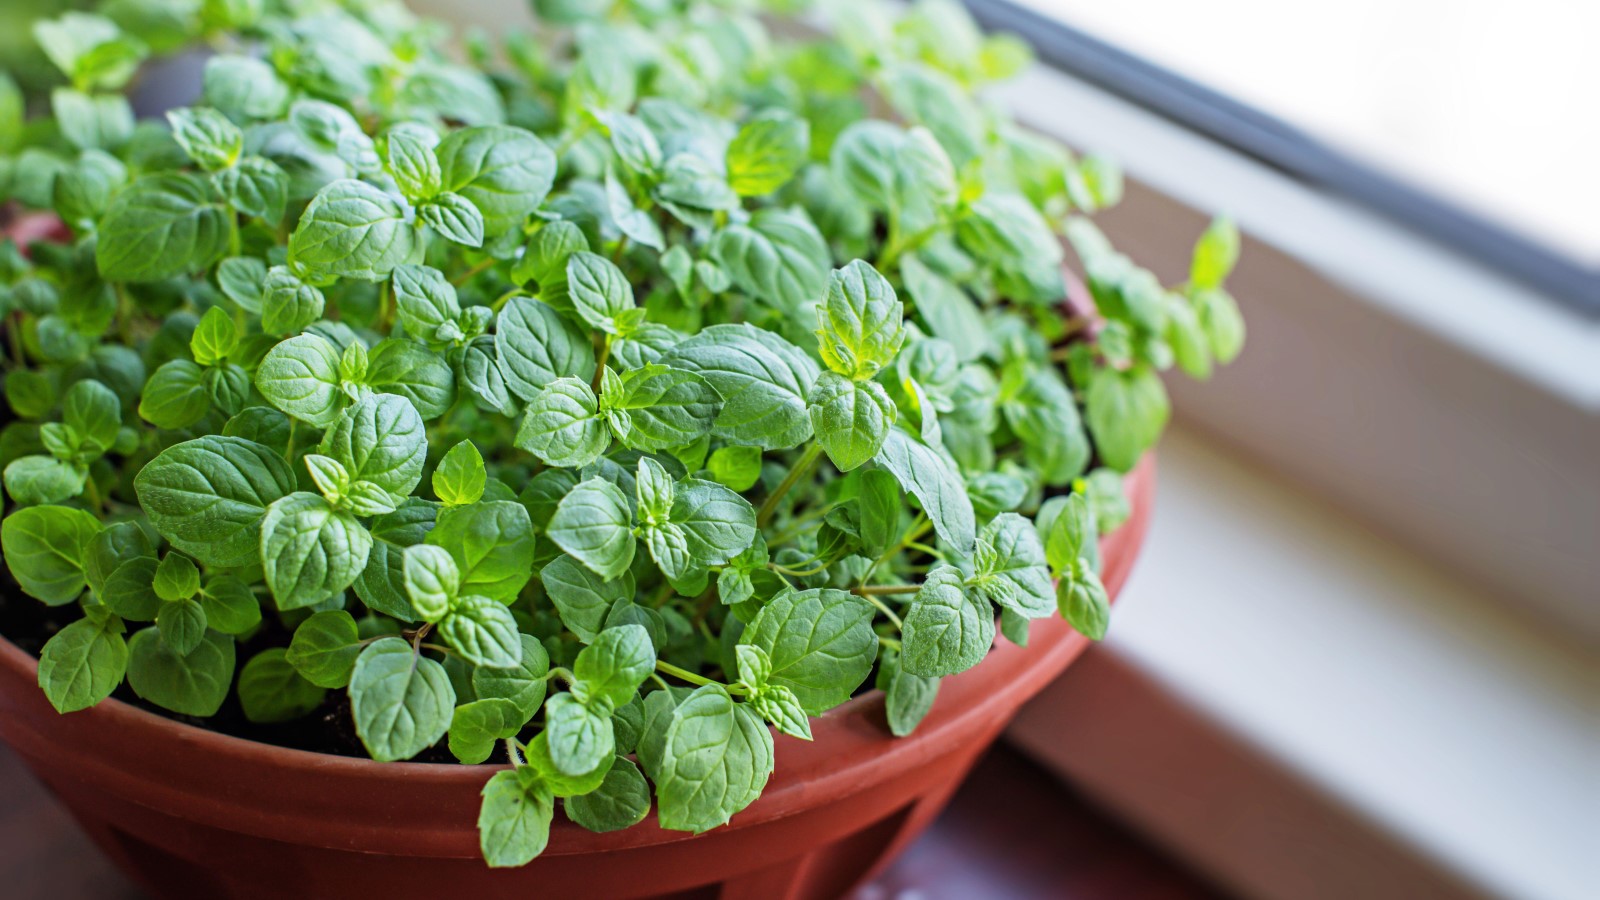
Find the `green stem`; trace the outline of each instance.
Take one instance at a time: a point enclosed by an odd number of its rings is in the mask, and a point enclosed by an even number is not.
[[[602,386],[611,347],[612,337],[608,332],[604,335],[596,356],[596,371],[591,383],[591,389],[597,396],[601,391]]]
[[[902,646],[901,642],[896,639],[886,637],[879,635],[879,643],[897,651],[901,650]]]
[[[862,594],[863,597],[885,615],[898,630],[903,627],[903,622],[896,612],[892,610],[889,606],[877,597],[869,594]]]
[[[732,694],[741,694],[745,692],[740,685],[726,685],[693,672],[681,668],[661,660],[656,661],[656,670],[660,672],[698,686],[706,686],[717,685],[723,687]]]
[[[504,744],[509,761],[514,768],[519,768],[527,764],[526,763],[519,749],[515,738],[505,738]]]
[[[497,261],[492,257],[488,257],[471,267],[450,281],[453,286],[460,286],[476,275],[491,267]]]
[[[809,471],[823,453],[821,445],[813,441],[809,444],[799,460],[794,465],[783,480],[766,499],[758,512],[757,521],[758,527],[764,527],[775,513],[780,501]]]
[[[854,588],[852,592],[865,597],[893,595],[914,594],[921,590],[919,585],[879,585],[877,586],[866,586]]]

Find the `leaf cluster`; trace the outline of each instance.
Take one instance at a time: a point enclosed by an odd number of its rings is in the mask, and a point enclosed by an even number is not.
[[[1107,628],[1097,540],[1129,515],[1121,478],[1156,443],[1170,410],[1159,372],[1174,366],[1202,379],[1240,352],[1244,326],[1223,284],[1238,255],[1238,232],[1220,219],[1198,241],[1188,281],[1170,288],[1115,250],[1089,219],[1122,192],[1116,168],[1023,130],[980,98],[1028,62],[1018,41],[982,35],[955,2],[928,0],[897,16],[874,4],[849,4],[828,39],[778,38],[747,3],[539,2],[540,32],[469,37],[466,63],[443,52],[441,30],[392,3],[120,2],[38,23],[35,38],[67,80],[29,120],[18,88],[0,74],[0,196],[59,217],[70,237],[25,248],[0,243],[0,312],[7,336],[0,460],[9,507],[0,534],[9,572],[27,595],[77,612],[41,652],[40,687],[62,713],[88,708],[121,688],[182,716],[214,716],[231,695],[253,722],[291,722],[348,693],[352,728],[374,760],[407,760],[442,742],[462,763],[511,762],[485,784],[479,830],[490,865],[521,865],[544,850],[555,809],[597,832],[632,826],[654,807],[662,827],[697,832],[726,823],[757,798],[774,768],[775,733],[810,740],[812,721],[877,680],[894,734],[910,734],[935,702],[940,680],[979,664],[997,637],[1025,644],[1029,621],[1058,613],[1092,639]],[[143,60],[209,43],[199,101],[158,121],[136,121],[123,91]],[[1066,304],[1064,237],[1085,275],[1099,312]]]

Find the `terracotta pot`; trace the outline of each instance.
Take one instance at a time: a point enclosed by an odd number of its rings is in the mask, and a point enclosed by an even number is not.
[[[778,736],[776,771],[761,798],[726,826],[698,836],[660,830],[653,817],[626,831],[594,835],[557,816],[547,851],[527,868],[491,871],[480,860],[475,828],[479,790],[495,767],[376,762],[290,750],[210,732],[110,700],[83,712],[59,716],[38,690],[36,659],[0,639],[0,734],[65,804],[99,845],[128,873],[157,896],[191,898],[503,897],[578,896],[589,898],[833,898],[869,877],[924,830],[1019,707],[1079,656],[1087,642],[1056,617],[1035,622],[1027,649],[1002,640],[982,665],[944,681],[934,708],[911,737],[895,739],[885,729],[882,692],[866,693],[813,721],[814,743]],[[1134,511],[1129,522],[1103,542],[1106,587],[1114,597],[1127,578],[1146,531],[1154,489],[1154,462],[1147,458],[1128,481]]]

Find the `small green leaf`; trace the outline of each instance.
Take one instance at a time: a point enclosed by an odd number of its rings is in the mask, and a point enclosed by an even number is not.
[[[463,440],[451,448],[442,459],[433,476],[432,483],[435,494],[448,506],[459,506],[474,503],[483,497],[487,476],[482,457],[475,445],[469,440]]]
[[[546,674],[549,670],[549,656],[542,643],[530,635],[520,634],[521,655],[519,664],[507,668],[477,667],[472,674],[472,686],[479,699],[501,699],[513,703],[520,712],[522,721],[526,722],[536,714],[545,699],[547,688]]]
[[[546,565],[540,573],[540,579],[563,624],[584,643],[591,643],[601,630],[612,605],[621,600],[631,600],[635,593],[633,578],[626,572],[614,579],[604,579],[570,556],[563,554]]]
[[[746,224],[731,224],[718,232],[711,246],[711,256],[742,291],[789,315],[800,315],[821,296],[828,285],[830,256],[827,243],[815,225],[801,212],[772,207],[758,210]]]
[[[449,730],[449,748],[461,763],[469,765],[481,764],[490,758],[496,741],[515,736],[527,722],[527,718],[515,704],[507,699],[483,699],[457,706],[454,712]]]
[[[461,573],[461,594],[479,595],[504,603],[512,603],[531,576],[534,567],[535,545],[532,524],[526,509],[520,503],[508,501],[481,501],[470,505],[446,508],[438,512],[436,526],[427,534],[426,543],[449,550]]]
[[[351,514],[335,510],[321,495],[298,491],[274,502],[261,519],[260,551],[264,577],[280,609],[286,610],[315,605],[349,587],[365,567],[372,545],[371,535]]]
[[[516,438],[517,446],[533,454],[549,466],[580,468],[597,460],[611,444],[610,430],[598,412],[598,401],[588,384],[576,378],[566,377],[553,381],[531,399]]]
[[[740,642],[763,650],[770,661],[769,683],[791,689],[804,710],[816,716],[848,700],[868,675],[877,656],[878,640],[871,627],[874,609],[867,601],[843,591],[824,589],[784,593],[768,602],[741,636]]]
[[[875,459],[877,463],[892,474],[904,489],[916,497],[933,523],[939,536],[959,551],[966,552],[972,548],[976,534],[975,512],[959,475],[959,470],[947,454],[919,442],[898,428],[892,428]]]
[[[709,434],[720,407],[720,397],[708,382],[693,372],[657,364],[652,364],[623,372],[614,391],[608,386],[603,390],[600,406],[607,414],[620,441],[629,448],[653,452],[686,446]]]
[[[513,297],[498,316],[494,341],[507,385],[516,395],[526,401],[532,401],[545,386],[561,377],[572,376],[585,383],[590,383],[596,370],[593,347],[587,336],[572,322],[565,319],[547,304],[530,297]]]
[[[1110,616],[1110,599],[1096,572],[1083,559],[1074,561],[1070,571],[1063,573],[1057,584],[1057,602],[1060,613],[1073,628],[1092,640],[1101,640],[1105,636]]]
[[[656,656],[649,634],[642,625],[630,624],[610,627],[600,632],[596,639],[579,653],[574,666],[574,675],[587,703],[602,703],[613,710],[629,701],[654,669]]]
[[[898,653],[886,651],[879,669],[878,687],[885,692],[885,709],[887,722],[892,733],[899,738],[910,735],[930,710],[936,698],[940,682],[938,678],[914,675],[903,671]]]
[[[806,160],[810,143],[809,126],[806,120],[784,111],[777,110],[759,114],[743,126],[728,147],[726,158],[729,185],[742,196],[758,196],[768,194],[783,186]]]
[[[873,459],[882,448],[897,417],[897,410],[882,386],[874,381],[854,381],[830,370],[817,379],[808,399],[809,413],[816,438],[840,472],[850,471]]]
[[[322,688],[335,689],[347,686],[362,647],[356,623],[349,613],[342,610],[330,610],[316,613],[301,623],[295,632],[284,659],[308,682]]]
[[[1234,223],[1228,217],[1216,217],[1198,240],[1194,249],[1189,280],[1191,287],[1202,290],[1220,288],[1231,273],[1237,262],[1240,250],[1240,235]]]
[[[649,786],[639,768],[629,759],[617,757],[600,786],[593,791],[564,800],[564,810],[573,822],[590,831],[600,833],[622,830],[639,823],[648,815],[651,803]]]
[[[525,768],[498,772],[492,776],[482,791],[483,801],[478,821],[481,851],[487,865],[493,868],[519,867],[527,864],[543,852],[548,842],[551,822],[554,814],[554,798],[549,788],[542,783],[536,773]]]
[[[340,389],[339,352],[331,342],[316,334],[301,334],[279,343],[265,355],[257,369],[255,379],[257,388],[267,401],[287,414],[320,428],[325,428],[334,423],[348,399]]]
[[[499,125],[462,128],[447,135],[435,150],[441,168],[443,189],[460,194],[480,210],[484,218],[486,235],[494,236],[521,225],[528,215],[540,206],[551,187],[556,171],[556,156],[538,137],[523,129]]]
[[[736,492],[743,492],[753,487],[760,477],[762,458],[761,448],[746,446],[729,446],[720,448],[711,454],[706,464],[714,480]]]
[[[233,639],[215,632],[207,632],[189,653],[179,654],[158,636],[158,628],[146,628],[133,635],[129,642],[128,683],[139,696],[161,707],[183,715],[206,717],[214,716],[226,697],[232,682],[235,663],[235,647]]]
[[[419,483],[426,461],[427,443],[425,426],[414,405],[397,395],[375,394],[365,398],[341,414],[321,442],[320,451],[344,464],[352,481],[368,481],[397,496],[408,496]]]
[[[821,370],[810,356],[776,334],[748,324],[722,324],[709,327],[678,344],[660,360],[663,364],[700,374],[724,401],[714,423],[714,433],[732,442],[752,444],[768,450],[785,449],[796,446],[811,436],[811,422],[807,414],[806,396]]]
[[[287,659],[285,649],[280,647],[263,650],[246,663],[239,675],[238,694],[245,717],[252,722],[268,724],[286,722],[308,715],[321,705],[326,691],[306,679]]]
[[[454,601],[460,593],[460,572],[450,552],[441,547],[429,545],[416,545],[406,548],[403,557],[404,585],[413,610],[426,621],[438,622],[448,614]]]
[[[545,732],[552,762],[565,775],[576,777],[589,773],[611,760],[615,751],[614,736],[609,714],[592,709],[573,694],[563,692],[551,697],[545,705]]]
[[[432,197],[417,210],[420,218],[446,239],[466,247],[477,248],[482,246],[485,238],[485,224],[483,215],[472,202],[454,192],[445,192]]]
[[[389,637],[374,642],[361,652],[353,670],[349,690],[357,733],[373,759],[383,762],[409,759],[434,744],[446,734],[453,715],[455,693],[443,666],[431,659],[418,655],[409,643],[401,638]]]
[[[563,550],[592,571],[608,580],[617,578],[632,564],[636,543],[631,529],[632,515],[627,496],[611,482],[595,477],[580,483],[561,501],[549,526],[548,535]]]
[[[1096,371],[1088,388],[1085,402],[1087,423],[1103,462],[1112,469],[1122,472],[1130,471],[1144,453],[1155,446],[1170,414],[1170,403],[1165,389],[1155,371],[1147,366],[1140,365],[1128,370],[1103,368]]]
[[[177,553],[169,553],[161,561],[156,571],[153,584],[156,594],[164,601],[173,602],[192,598],[201,589],[198,569],[190,559]]]
[[[474,665],[501,668],[515,667],[520,661],[521,646],[516,622],[508,608],[496,600],[469,594],[453,603],[450,612],[439,622],[439,633],[445,643]]]
[[[173,137],[191,159],[207,171],[216,171],[233,165],[239,158],[243,143],[243,134],[237,126],[217,110],[206,107],[188,107],[167,112],[167,120],[171,124]]]
[[[720,684],[700,687],[672,711],[658,770],[654,773],[657,785],[658,815],[661,828],[699,833],[724,824],[758,797],[773,769],[773,738],[760,717],[744,705],[736,704]]]
[[[579,317],[591,327],[609,334],[619,334],[618,317],[635,307],[632,287],[619,267],[606,258],[587,251],[576,251],[571,254],[566,263],[566,281],[570,300]]]
[[[406,208],[397,200],[369,184],[352,179],[340,179],[322,188],[307,207],[289,241],[290,268],[322,277],[338,276],[369,281],[384,281],[397,266],[419,261],[421,245]]]
[[[988,652],[995,635],[995,616],[989,602],[964,592],[961,572],[950,565],[943,565],[929,573],[904,617],[901,665],[911,674],[929,677],[955,674],[977,665]]]
[[[35,506],[16,511],[0,523],[0,546],[12,575],[25,592],[49,605],[60,606],[78,598],[86,586],[84,561],[89,543],[100,530],[100,523],[86,511],[57,506]]]
[[[191,361],[179,359],[166,362],[153,373],[145,385],[138,409],[140,416],[159,428],[174,429],[186,428],[201,420],[212,405],[204,384],[205,369]]]
[[[92,707],[107,697],[122,683],[129,661],[129,651],[123,636],[121,623],[113,617],[100,622],[87,618],[71,623],[50,638],[40,652],[38,681],[46,696],[59,713],[68,713]]]
[[[836,373],[855,380],[868,380],[893,360],[905,339],[902,321],[903,309],[890,283],[868,263],[858,260],[833,272],[825,301],[817,308],[819,348],[823,361]]]

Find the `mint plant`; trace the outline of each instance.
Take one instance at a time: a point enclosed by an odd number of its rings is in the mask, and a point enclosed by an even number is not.
[[[873,683],[885,691],[890,731],[909,735],[936,699],[940,679],[979,665],[1000,633],[1023,645],[1032,620],[1056,614],[1097,640],[1109,619],[1096,542],[1129,515],[1120,478],[1157,442],[1170,410],[1159,372],[1175,366],[1200,379],[1239,353],[1244,327],[1223,283],[1238,255],[1238,233],[1220,219],[1198,241],[1188,281],[1170,288],[1115,250],[1088,218],[1121,194],[1116,168],[1024,130],[979,98],[1028,62],[1016,40],[982,36],[954,2],[923,2],[897,18],[875,5],[850,4],[831,39],[778,39],[746,4],[542,3],[539,35],[470,36],[464,64],[441,49],[441,29],[388,2],[159,4],[133,0],[38,23],[35,37],[68,81],[48,96],[48,115],[24,121],[20,89],[0,75],[0,187],[16,209],[51,210],[67,231],[59,241],[0,246],[0,307],[6,330],[3,552],[13,579],[64,622],[40,652],[39,685],[63,714],[120,694],[184,716],[283,723],[318,714],[347,692],[350,730],[379,762],[447,751],[464,763],[510,763],[486,780],[479,829],[489,865],[520,866],[544,850],[555,809],[596,832],[629,827],[655,808],[662,827],[698,832],[723,824],[758,797],[774,766],[774,731],[810,740],[811,722]],[[212,48],[196,105],[137,122],[122,93],[146,58],[199,42]],[[1063,236],[1084,272],[1098,311],[1065,305]]]

